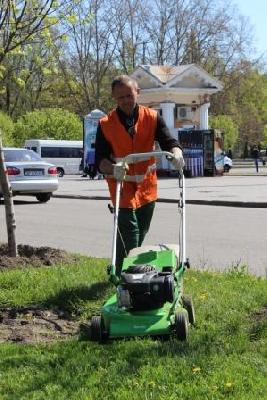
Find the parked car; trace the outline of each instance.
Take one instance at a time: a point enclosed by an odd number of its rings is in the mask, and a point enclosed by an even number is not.
[[[262,162],[263,165],[266,165],[267,157],[267,150],[260,150],[260,158]]]
[[[34,151],[22,148],[3,148],[4,153],[6,170],[13,194],[14,195],[34,195],[38,201],[43,203],[49,201],[52,193],[58,189],[58,183],[57,168],[52,164],[43,161],[39,155]],[[0,186],[0,196],[3,196]]]

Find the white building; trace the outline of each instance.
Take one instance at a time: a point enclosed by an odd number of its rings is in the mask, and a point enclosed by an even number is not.
[[[215,93],[223,89],[222,83],[210,75],[200,67],[194,64],[188,64],[190,65],[172,66],[141,65],[130,75],[137,80],[140,88],[140,95],[138,100],[140,104],[159,110],[171,132],[176,136],[179,128],[209,129],[208,118],[208,111],[210,104],[210,96]]]

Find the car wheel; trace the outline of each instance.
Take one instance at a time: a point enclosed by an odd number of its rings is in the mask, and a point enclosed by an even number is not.
[[[63,168],[58,167],[57,170],[58,177],[63,177],[64,176],[64,172]]]
[[[175,328],[176,336],[179,340],[183,341],[186,341],[188,337],[188,317],[186,312],[182,311],[177,311],[175,315]]]
[[[36,198],[39,202],[44,203],[49,201],[51,197],[51,193],[38,193],[36,196]]]
[[[191,298],[192,297],[184,296],[182,297],[183,307],[187,310],[188,314],[189,323],[192,325],[196,324],[195,323],[195,312],[193,302]]]

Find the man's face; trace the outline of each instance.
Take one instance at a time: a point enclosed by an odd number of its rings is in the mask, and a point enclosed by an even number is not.
[[[127,83],[129,84],[117,85],[115,86],[113,90],[112,95],[115,100],[116,101],[118,106],[125,114],[130,115],[131,115],[135,106],[137,102],[137,98],[139,93],[139,90],[134,83]]]

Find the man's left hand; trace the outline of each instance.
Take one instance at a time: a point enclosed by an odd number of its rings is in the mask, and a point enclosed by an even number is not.
[[[172,152],[174,156],[172,160],[171,161],[174,166],[176,170],[181,171],[182,171],[183,168],[185,164],[184,161],[183,154],[181,149],[177,147],[174,147],[172,150]]]

